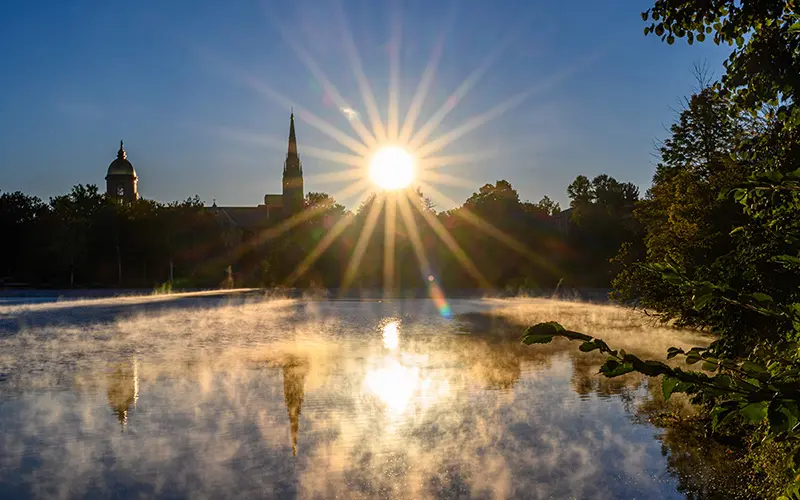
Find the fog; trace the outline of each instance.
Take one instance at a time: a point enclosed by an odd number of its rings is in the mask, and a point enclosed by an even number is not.
[[[610,380],[595,375],[604,358],[577,352],[577,345],[561,341],[539,346],[520,345],[523,327],[539,321],[559,321],[566,327],[606,339],[609,344],[649,357],[663,357],[667,347],[702,345],[709,341],[699,334],[659,326],[642,314],[613,306],[539,299],[451,300],[452,318],[441,318],[432,300],[332,301],[272,300],[257,296],[212,297],[180,296],[91,300],[0,306],[0,468],[0,495],[61,498],[123,496],[334,498],[683,498],[658,441],[659,430],[635,419],[635,406],[653,398],[647,384],[636,374]]]

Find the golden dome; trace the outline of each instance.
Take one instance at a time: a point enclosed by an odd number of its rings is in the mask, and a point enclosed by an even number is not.
[[[129,160],[127,160],[127,155],[123,147],[123,141],[120,141],[120,148],[118,152],[117,157],[108,167],[107,176],[118,175],[131,176],[136,177],[136,173],[133,166]]]

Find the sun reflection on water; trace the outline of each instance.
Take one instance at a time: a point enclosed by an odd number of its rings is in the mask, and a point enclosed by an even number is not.
[[[402,414],[406,409],[410,401],[419,388],[420,382],[419,371],[418,367],[407,367],[392,359],[387,359],[385,367],[368,371],[365,382],[368,389],[381,399],[394,414]]]
[[[393,417],[398,417],[404,414],[409,408],[411,403],[417,408],[424,408],[434,403],[449,391],[449,385],[446,379],[432,379],[430,373],[425,373],[421,366],[424,366],[428,356],[416,356],[398,351],[401,321],[393,319],[385,322],[382,328],[382,335],[384,347],[393,352],[383,357],[376,359],[378,366],[367,371],[364,381],[364,386],[384,403]]]
[[[397,349],[399,341],[399,329],[400,321],[390,321],[383,326],[382,331],[383,341],[385,349],[393,350]]]

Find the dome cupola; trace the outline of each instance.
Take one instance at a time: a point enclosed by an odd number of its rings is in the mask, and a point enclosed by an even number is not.
[[[119,175],[136,176],[134,168],[130,161],[127,158],[127,154],[124,148],[124,146],[122,139],[120,142],[120,147],[117,154],[117,158],[109,164],[107,175]]]
[[[116,159],[112,161],[108,168],[106,177],[107,187],[106,194],[108,196],[127,201],[134,201],[138,199],[138,194],[137,190],[138,178],[132,164],[127,158],[127,154],[124,148],[123,142],[121,139]]]

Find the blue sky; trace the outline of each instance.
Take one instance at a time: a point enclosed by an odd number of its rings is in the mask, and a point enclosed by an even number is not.
[[[340,192],[352,181],[332,182],[324,176],[348,167],[309,154],[310,147],[345,153],[349,150],[308,122],[309,112],[355,138],[347,118],[297,52],[306,54],[336,88],[344,101],[368,123],[368,114],[347,49],[346,34],[351,35],[384,122],[388,115],[391,47],[399,47],[399,116],[403,119],[438,39],[443,41],[438,67],[415,128],[419,128],[473,72],[487,68],[430,136],[433,140],[523,92],[531,91],[525,100],[447,145],[438,155],[473,155],[474,162],[441,168],[440,172],[462,180],[465,186],[433,184],[445,197],[461,202],[484,183],[507,178],[525,200],[536,201],[546,194],[565,205],[566,187],[575,176],[605,173],[647,189],[654,169],[654,139],[664,138],[679,98],[693,90],[692,64],[706,60],[718,76],[728,50],[709,44],[667,46],[655,37],[644,37],[640,12],[650,6],[647,0],[561,2],[525,0],[404,1],[344,0],[142,2],[66,2],[31,0],[3,5],[0,35],[0,191],[20,190],[46,199],[82,182],[104,185],[105,170],[114,157],[121,137],[138,174],[141,195],[166,202],[198,194],[204,201],[228,205],[256,205],[266,192],[279,192],[291,104],[301,109],[296,126],[308,191]],[[450,208],[444,196],[436,200],[441,208]],[[357,198],[341,200],[353,207]]]

